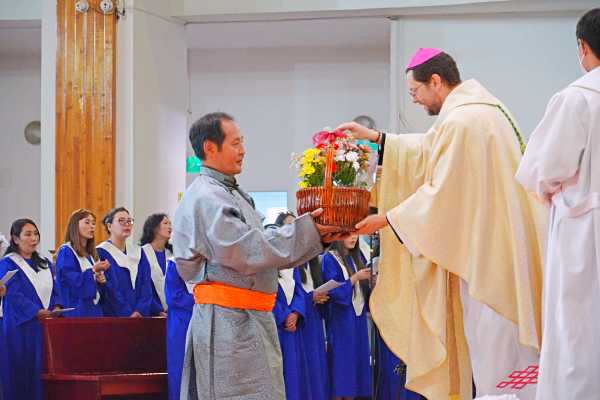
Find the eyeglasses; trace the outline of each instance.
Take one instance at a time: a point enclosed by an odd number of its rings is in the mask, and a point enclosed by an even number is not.
[[[134,221],[134,219],[132,218],[120,218],[116,221],[122,226],[129,226],[133,225]]]
[[[409,88],[408,93],[409,91],[409,94],[413,99],[416,95],[418,90],[423,86],[424,86],[424,83],[420,83],[420,84],[416,86],[413,88]]]

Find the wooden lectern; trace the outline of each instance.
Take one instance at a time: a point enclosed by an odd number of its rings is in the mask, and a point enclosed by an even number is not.
[[[134,396],[145,399],[167,399],[166,347],[166,318],[106,318],[54,318],[42,320],[44,357],[44,369],[42,378],[46,400],[83,400],[100,399],[121,396]]]

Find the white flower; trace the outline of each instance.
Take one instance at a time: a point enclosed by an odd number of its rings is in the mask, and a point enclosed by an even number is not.
[[[345,161],[345,153],[343,149],[338,149],[335,153],[334,159],[335,161],[339,161],[341,162]]]
[[[352,167],[356,170],[354,171],[359,171],[360,167],[359,163],[356,161],[354,161],[352,165],[354,166]]]
[[[346,154],[346,160],[350,162],[356,163],[358,161],[359,157],[358,153],[354,151],[351,151]]]

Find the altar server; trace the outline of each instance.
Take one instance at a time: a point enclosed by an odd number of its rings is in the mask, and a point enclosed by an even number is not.
[[[542,120],[532,134],[516,176],[525,188],[535,193],[549,205],[551,214],[543,287],[543,334],[538,387],[536,399],[596,399],[600,391],[600,381],[594,375],[600,368],[600,348],[597,344],[600,330],[600,315],[598,307],[600,303],[600,49],[600,7],[586,13],[578,22],[576,32],[580,65],[586,74],[552,97]]]

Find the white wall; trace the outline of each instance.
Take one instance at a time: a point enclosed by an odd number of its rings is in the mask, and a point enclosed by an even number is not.
[[[488,15],[406,18],[398,21],[399,27],[397,31],[398,57],[402,71],[413,52],[420,47],[440,47],[453,56],[457,62],[463,79],[475,78],[506,104],[516,118],[524,136],[528,137],[542,116],[546,105],[551,95],[579,76],[576,41],[574,35],[578,15],[572,14],[553,15],[549,14],[522,14],[518,15]],[[399,79],[399,110],[409,124],[404,131],[422,131],[429,127],[433,119],[427,116],[421,107],[412,104],[408,96],[405,79]]]
[[[0,0],[0,20],[40,20],[42,17],[42,2],[51,0],[24,0],[20,1],[8,0]]]
[[[360,114],[371,115],[382,128],[388,125],[389,53],[387,48],[364,48],[289,48],[212,50],[191,52],[189,64],[190,73],[192,121],[209,112],[224,111],[233,115],[239,123],[246,140],[246,157],[240,182],[247,191],[288,191],[289,207],[295,207],[296,171],[289,168],[291,152],[298,153],[311,146],[311,136],[326,126],[333,127]]]
[[[56,108],[55,104],[56,92],[56,76],[57,26],[56,1],[43,1],[42,10],[41,45],[41,134],[42,138],[41,147],[41,179],[40,196],[41,206],[39,227],[42,233],[41,242],[41,250],[55,249],[55,135]]]
[[[140,8],[128,9],[126,18],[119,22],[117,81],[116,204],[127,206],[139,222],[135,236],[139,237],[144,219],[150,214],[156,212],[174,213],[178,200],[178,194],[185,190],[185,165],[187,122],[187,104],[189,88],[187,77],[187,50],[183,25],[160,16],[162,2],[143,2],[150,10]]]
[[[40,145],[32,145],[26,142],[24,135],[24,128],[32,120],[40,120],[40,57],[20,57],[0,54],[0,119],[1,123],[0,136],[0,232],[8,234],[11,222],[17,218],[28,217],[39,223],[40,217]]]

